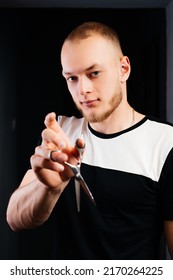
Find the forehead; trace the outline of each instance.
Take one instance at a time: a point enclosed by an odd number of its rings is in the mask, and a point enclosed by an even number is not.
[[[92,64],[103,63],[103,61],[112,59],[114,55],[115,57],[116,52],[116,48],[112,41],[110,40],[97,35],[93,35],[85,39],[81,39],[70,41],[65,41],[65,42],[62,48],[61,55],[61,61],[63,69],[65,68],[65,71],[67,71],[66,67],[71,67],[83,64],[87,66],[86,67]]]

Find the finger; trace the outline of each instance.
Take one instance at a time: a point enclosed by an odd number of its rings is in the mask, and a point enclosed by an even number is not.
[[[70,144],[69,140],[63,130],[58,123],[56,119],[56,115],[53,111],[52,113],[49,113],[45,118],[45,122],[44,120],[45,125],[47,128],[52,130],[58,134],[62,136],[62,143],[59,144],[62,146],[58,148],[63,149],[67,148],[66,147],[70,148],[71,145]]]
[[[62,152],[60,151],[62,150],[51,150],[48,155],[50,160],[55,161],[53,162],[58,162],[63,164],[64,162],[68,160],[68,158],[67,154],[66,154]]]
[[[76,141],[76,148],[83,149],[85,148],[85,143],[83,138],[78,138]]]
[[[63,136],[65,135],[59,134],[53,130],[48,128],[47,128],[43,130],[41,135],[43,140],[42,144],[45,145],[51,149],[58,149],[62,150],[66,148],[67,139]]]
[[[47,149],[43,149],[42,146],[37,146],[35,149],[35,154],[39,155],[39,156],[51,161],[60,163],[60,164],[67,160],[68,158],[68,156],[64,153],[59,150],[53,150]]]
[[[39,170],[40,171],[42,169],[47,169],[58,172],[63,172],[65,168],[63,167],[65,166],[57,162],[54,162],[49,159],[47,159],[37,154],[33,154],[35,155],[32,155],[30,159],[31,165],[33,170],[35,171]]]
[[[75,147],[78,153],[79,159],[81,161],[83,156],[85,147],[85,143],[83,138],[78,138],[76,141]]]
[[[46,140],[42,138],[42,142],[41,145],[42,147],[50,150],[54,150],[58,149],[57,145],[56,145],[53,143]]]
[[[61,131],[62,130],[58,123],[56,119],[56,114],[53,112],[50,113],[46,115],[44,123],[47,128],[50,128],[57,132]]]

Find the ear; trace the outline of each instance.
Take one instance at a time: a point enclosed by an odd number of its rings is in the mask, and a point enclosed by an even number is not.
[[[130,62],[128,57],[127,56],[123,56],[120,61],[120,78],[121,82],[125,82],[129,77],[131,70]]]

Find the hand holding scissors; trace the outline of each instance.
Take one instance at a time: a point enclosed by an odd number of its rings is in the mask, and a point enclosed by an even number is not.
[[[82,155],[85,147],[81,148],[80,147],[78,143],[80,140],[80,138],[76,140],[76,147],[79,153],[79,160],[77,165],[76,166],[65,161],[64,163],[71,169],[74,174],[75,178],[79,183],[80,185],[83,189],[93,204],[96,205],[94,198],[92,194],[83,177],[81,174],[80,169],[82,159]],[[78,210],[80,210],[80,202],[78,198]]]

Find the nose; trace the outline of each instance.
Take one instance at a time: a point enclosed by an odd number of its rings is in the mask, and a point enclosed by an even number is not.
[[[91,80],[87,77],[81,77],[78,82],[78,90],[79,94],[85,96],[90,93],[92,92],[92,84]]]

